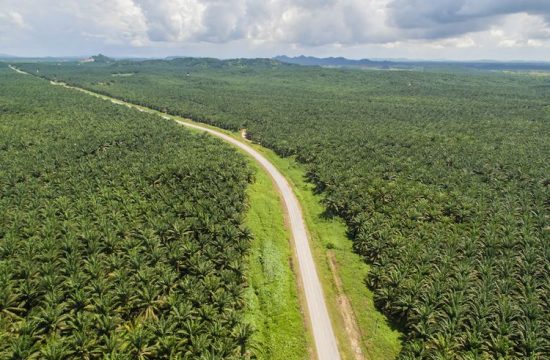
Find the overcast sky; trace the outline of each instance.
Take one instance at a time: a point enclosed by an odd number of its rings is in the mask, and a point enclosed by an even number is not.
[[[235,0],[0,0],[0,53],[24,56],[81,56],[102,53],[113,56],[133,56],[162,57],[172,55],[229,57],[269,57],[281,54],[293,55],[342,56],[353,58],[389,58],[444,59],[550,60],[550,0]]]

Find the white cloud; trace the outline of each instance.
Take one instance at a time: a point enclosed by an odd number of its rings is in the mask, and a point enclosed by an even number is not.
[[[478,42],[475,40],[473,35],[466,35],[462,36],[456,37],[430,42],[436,48],[443,49],[449,47],[457,48],[462,49],[470,48],[478,46]]]
[[[206,5],[197,0],[174,0],[170,1],[164,0],[136,0],[134,5],[140,8],[143,14],[147,28],[146,32],[150,41],[183,41],[192,40],[197,33],[204,31],[201,22],[206,9]]]
[[[16,29],[18,30],[26,28],[28,26],[25,21],[23,17],[19,12],[12,10],[4,11],[0,10],[0,40],[5,36],[9,36],[9,33]]]
[[[147,34],[148,28],[147,20],[141,8],[132,0],[108,0],[80,1],[64,0],[66,3],[64,14],[68,20],[73,17],[78,23],[74,25],[83,35],[94,36],[104,39],[104,41],[110,44],[130,44],[133,46],[143,46],[148,42],[148,38]],[[66,13],[68,9],[71,13]]]
[[[501,21],[493,25],[489,31],[490,37],[497,42],[499,47],[535,47],[550,46],[550,26],[541,15],[533,15],[526,13],[510,14],[502,18]]]
[[[25,27],[25,22],[23,19],[22,15],[15,11],[9,11],[5,17],[5,20],[12,25],[17,26],[15,27],[21,28]]]
[[[397,40],[392,29],[386,25],[386,0],[348,0],[318,1],[317,7],[312,4],[316,1],[311,0],[306,2],[302,1],[295,4],[289,4],[280,16],[281,21],[276,23],[277,40],[283,42],[314,46],[330,44],[341,44],[345,45],[363,43],[382,43]]]
[[[127,53],[139,51],[154,53],[158,48],[167,51],[203,48],[225,48],[224,44],[233,44],[248,52],[243,57],[252,53],[261,54],[276,51],[302,52],[331,51],[336,55],[350,49],[361,55],[360,48],[386,51],[389,55],[411,46],[430,55],[430,49],[446,50],[453,49],[472,52],[491,48],[496,55],[499,47],[518,48],[546,48],[550,39],[550,1],[537,0],[249,0],[0,0],[0,53],[12,49],[32,49],[36,52],[79,53],[118,51]]]

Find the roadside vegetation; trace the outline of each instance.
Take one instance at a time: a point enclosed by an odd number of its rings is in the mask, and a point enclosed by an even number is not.
[[[543,359],[550,353],[550,230],[549,225],[550,173],[550,78],[478,72],[467,73],[421,72],[367,72],[286,65],[270,60],[244,60],[178,59],[171,61],[118,62],[109,65],[31,64],[22,67],[47,78],[60,80],[112,96],[232,130],[246,128],[249,138],[283,156],[294,156],[308,168],[308,179],[323,196],[326,216],[339,216],[344,220],[355,251],[371,266],[365,282],[373,290],[376,304],[406,336],[399,358],[462,358]],[[135,73],[130,77],[112,77],[113,73]]]
[[[20,74],[0,65],[0,279],[0,358],[5,359],[168,359],[249,358],[255,353],[250,340],[253,329],[246,317],[247,282],[245,278],[252,241],[251,233],[245,226],[247,187],[253,179],[253,171],[243,156],[219,140],[187,131],[170,121],[115,105]]]
[[[342,220],[334,217],[327,217],[322,203],[323,195],[315,193],[314,185],[306,181],[304,167],[293,157],[280,158],[273,151],[256,145],[255,149],[261,152],[282,172],[292,185],[302,207],[304,218],[310,232],[311,241],[321,282],[325,291],[327,304],[332,319],[335,324],[334,329],[338,339],[343,359],[395,359],[401,348],[401,333],[390,324],[383,314],[376,310],[372,292],[366,287],[364,282],[370,268],[363,260],[361,256],[353,252],[352,245],[346,233],[346,227]],[[352,309],[343,308],[341,303],[344,296],[351,303]],[[345,315],[351,319],[352,324],[344,320]],[[353,326],[354,321],[358,329],[346,329]],[[353,341],[358,340],[359,352]],[[341,282],[341,290],[337,286],[336,281]]]
[[[300,307],[298,295],[298,283],[293,269],[296,265],[293,261],[290,235],[285,226],[284,214],[280,197],[273,185],[270,177],[254,164],[250,164],[255,170],[254,181],[247,191],[249,202],[245,223],[253,235],[252,243],[247,272],[249,286],[244,296],[248,307],[249,321],[255,330],[251,340],[258,358],[268,360],[308,360],[311,349],[308,349],[308,333]]]

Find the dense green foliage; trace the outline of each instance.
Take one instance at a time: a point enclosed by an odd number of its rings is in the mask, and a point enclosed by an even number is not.
[[[242,226],[246,189],[252,173],[242,155],[212,137],[191,133],[157,116],[142,114],[74,91],[52,86],[33,77],[16,74],[5,67],[0,67],[0,260],[0,359],[143,359],[160,358],[203,359],[248,357],[250,327],[243,321],[245,256],[250,246],[250,234]]]
[[[550,78],[483,73],[455,74],[404,71],[368,72],[299,67],[266,60],[238,60],[228,61],[181,59],[171,61],[121,62],[108,66],[89,65],[29,65],[24,68],[54,78],[127,100],[231,129],[246,127],[250,138],[284,155],[294,155],[309,168],[309,178],[325,196],[327,212],[345,218],[355,249],[373,266],[366,282],[375,290],[377,305],[407,333],[401,358],[449,359],[456,358],[542,359],[550,357],[550,160]],[[132,74],[125,77],[113,77],[116,73]]]

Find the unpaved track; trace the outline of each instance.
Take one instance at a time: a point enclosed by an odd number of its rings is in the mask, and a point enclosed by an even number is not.
[[[288,221],[293,238],[298,262],[298,269],[304,292],[311,327],[316,348],[317,357],[321,360],[339,360],[340,358],[336,340],[328,312],[323,293],[310,247],[306,228],[299,202],[287,180],[271,162],[261,154],[250,146],[243,142],[221,132],[199,124],[180,120],[176,117],[163,114],[156,111],[85,90],[80,88],[52,82],[52,84],[60,85],[77,90],[109,100],[116,104],[124,105],[141,111],[159,115],[166,119],[171,119],[183,126],[206,132],[223,140],[241,149],[247,153],[267,171],[273,180],[284,201],[288,217]],[[16,72],[25,73],[15,67],[9,66]]]

